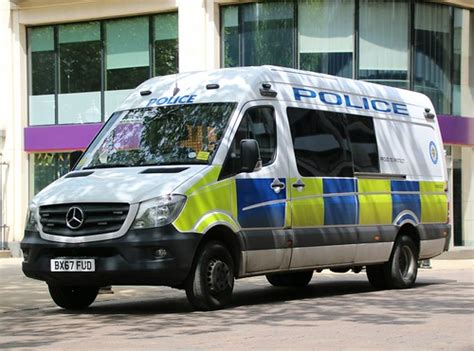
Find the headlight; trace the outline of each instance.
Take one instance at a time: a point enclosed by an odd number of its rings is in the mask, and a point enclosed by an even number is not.
[[[178,215],[183,207],[186,200],[186,197],[182,195],[168,195],[159,197],[140,203],[139,209],[135,220],[132,226],[133,229],[151,228],[164,226],[171,223]]]
[[[26,222],[25,226],[25,230],[32,231],[38,231],[36,215],[36,208],[29,208],[27,212]]]

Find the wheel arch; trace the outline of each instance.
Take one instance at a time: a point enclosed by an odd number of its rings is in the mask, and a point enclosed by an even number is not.
[[[405,235],[411,238],[415,244],[417,251],[417,258],[419,258],[420,248],[420,236],[417,228],[413,225],[409,223],[404,223],[399,229],[396,236],[395,240],[404,235]]]
[[[228,227],[224,225],[216,225],[209,229],[203,236],[199,243],[194,259],[194,261],[204,245],[205,245],[210,241],[218,241],[222,243],[227,249],[231,255],[234,263],[234,274],[236,279],[239,274],[239,270],[241,258],[241,244],[239,240],[238,236],[233,230]]]

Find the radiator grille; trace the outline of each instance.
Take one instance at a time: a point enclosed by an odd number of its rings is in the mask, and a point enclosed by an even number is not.
[[[39,211],[41,224],[43,228],[43,232],[48,234],[64,236],[84,236],[115,232],[121,228],[126,218],[129,211],[129,205],[121,203],[83,203],[79,204],[66,204],[41,206]],[[69,210],[75,207],[80,209],[83,215],[83,223],[76,229],[71,229],[66,222],[66,217]]]

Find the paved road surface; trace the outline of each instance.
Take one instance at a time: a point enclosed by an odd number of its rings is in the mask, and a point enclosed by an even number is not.
[[[474,350],[474,260],[448,261],[433,261],[433,269],[420,270],[416,287],[408,290],[376,291],[368,284],[364,273],[354,274],[315,273],[310,286],[305,289],[272,288],[263,277],[257,277],[237,281],[233,306],[225,310],[210,312],[192,312],[182,291],[161,287],[114,287],[114,295],[101,295],[91,308],[83,313],[70,313],[55,307],[49,298],[44,283],[22,277],[19,259],[2,259],[0,263],[0,349],[49,350],[149,350],[161,349],[268,350],[293,349],[342,350]]]

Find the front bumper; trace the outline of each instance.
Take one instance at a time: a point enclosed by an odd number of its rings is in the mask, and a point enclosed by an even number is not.
[[[22,266],[24,274],[31,278],[45,281],[51,284],[71,285],[76,286],[139,285],[157,285],[178,286],[182,284],[190,271],[195,253],[201,238],[201,234],[177,232],[172,225],[160,228],[131,230],[122,237],[116,239],[94,242],[70,244],[48,241],[41,238],[38,232],[26,231],[21,244],[25,259]],[[63,257],[70,258],[95,258],[95,272],[50,272],[50,259]],[[156,257],[155,252],[159,249],[165,249],[168,254],[163,258]]]

